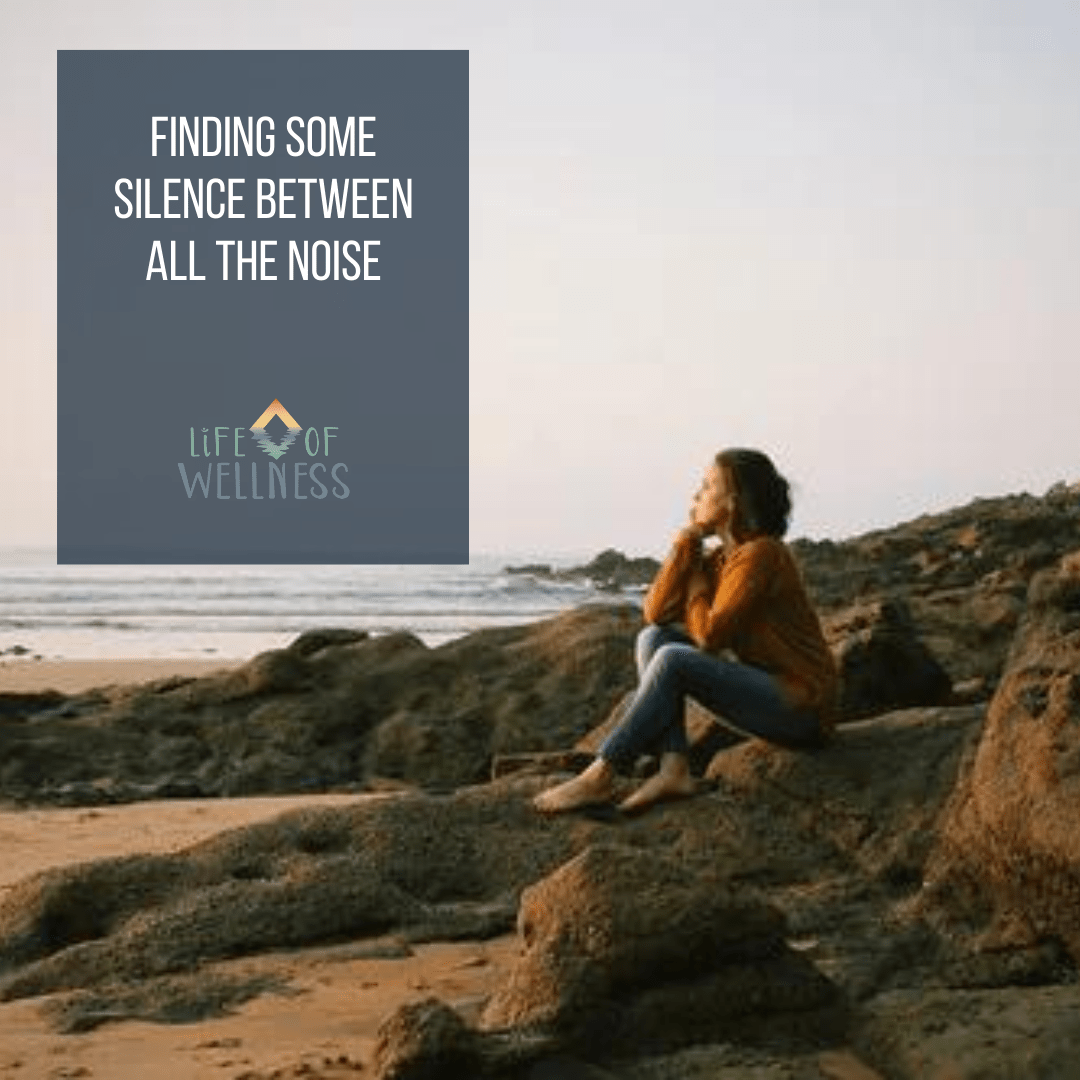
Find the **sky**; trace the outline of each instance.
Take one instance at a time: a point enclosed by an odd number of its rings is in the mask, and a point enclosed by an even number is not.
[[[0,545],[49,545],[55,540],[56,49],[468,48],[470,68],[470,549],[477,552],[593,552],[612,545],[634,554],[663,554],[712,455],[725,446],[756,446],[769,453],[794,486],[793,535],[840,538],[983,497],[1080,480],[1080,5],[1046,0],[783,0],[623,2],[337,2],[78,2],[6,0],[0,10],[0,370],[7,439],[0,485]]]

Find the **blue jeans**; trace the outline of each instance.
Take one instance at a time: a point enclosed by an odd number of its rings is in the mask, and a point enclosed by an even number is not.
[[[638,688],[619,725],[599,747],[599,756],[623,773],[630,770],[641,753],[689,752],[683,719],[685,697],[689,695],[743,735],[753,735],[784,746],[802,748],[819,745],[822,739],[821,725],[814,711],[792,707],[776,680],[760,668],[720,658],[700,650],[682,630],[674,626],[650,624],[639,633],[636,644],[636,659],[639,677]]]

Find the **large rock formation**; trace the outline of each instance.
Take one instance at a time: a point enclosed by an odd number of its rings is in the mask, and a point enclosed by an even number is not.
[[[384,795],[344,807],[298,811],[212,838],[177,854],[110,859],[43,872],[8,889],[0,905],[0,998],[48,994],[50,1014],[63,1030],[78,1030],[127,1015],[169,1020],[197,1016],[266,988],[218,969],[223,958],[356,937],[385,942],[485,936],[521,927],[526,948],[520,968],[488,1005],[488,1026],[466,1034],[437,1006],[387,1025],[382,1059],[388,1076],[409,1076],[448,1055],[475,1053],[494,1077],[602,1075],[595,1064],[616,1046],[644,1058],[616,1074],[674,1078],[731,1074],[772,1061],[764,1076],[794,1075],[791,1064],[851,1041],[898,1080],[921,1078],[912,1047],[887,1040],[888,994],[939,988],[940,1020],[962,1044],[972,995],[981,989],[1067,982],[1076,975],[1067,958],[1031,941],[1000,942],[990,954],[959,948],[919,918],[926,859],[952,788],[968,766],[984,722],[981,706],[904,711],[844,726],[829,749],[808,755],[752,742],[724,749],[711,764],[715,790],[632,819],[537,815],[529,800],[550,778],[521,775],[439,796],[411,791]],[[1054,1014],[1054,1045],[1066,1046],[1073,1030],[1060,1010]],[[718,1039],[724,1046],[677,1051],[672,1044]],[[730,1072],[710,1072],[708,1062],[723,1062]]]
[[[525,951],[502,990],[491,1000],[480,1022],[485,1029],[520,1027],[554,1031],[595,1056],[614,1057],[740,1037],[750,1018],[756,1027],[764,1017],[828,1006],[838,998],[829,981],[784,944],[785,922],[780,912],[744,886],[734,886],[710,862],[693,866],[654,851],[647,852],[616,844],[593,845],[523,893],[517,923]]]
[[[917,633],[957,685],[978,680],[989,698],[997,681],[1020,616],[1028,583],[1035,572],[1052,566],[1075,547],[1080,530],[1080,484],[1060,484],[1041,497],[1028,494],[978,499],[962,506],[841,541],[795,540],[792,545],[817,606],[828,615],[860,601],[901,598],[907,603]]]
[[[444,1003],[431,999],[401,1008],[383,1025],[374,1063],[378,1080],[506,1074],[532,1061],[528,1076],[588,1077],[613,1075],[586,1063],[668,1051],[684,1045],[752,1041],[767,1027],[810,1045],[834,1042],[848,1021],[835,986],[784,942],[785,920],[780,912],[744,886],[734,886],[706,862],[693,867],[667,856],[605,841],[591,846],[524,892],[517,922],[524,951],[505,985],[490,1001],[475,1031]]]
[[[601,825],[575,820],[548,822],[537,815],[518,789],[492,784],[443,797],[416,794],[388,795],[342,808],[294,811],[262,824],[226,832],[176,854],[111,858],[45,871],[16,884],[0,899],[0,999],[98,985],[111,980],[139,980],[187,969],[213,959],[349,936],[364,937],[396,929],[411,938],[485,937],[513,926],[518,891],[572,855]]]
[[[854,1044],[864,1058],[874,1063],[886,1077],[925,1080],[1065,1080],[1075,1074],[1080,1057],[1080,987],[1073,985],[984,990],[915,989],[889,992],[867,1005],[866,1015],[854,1033]]]
[[[831,746],[812,753],[783,750],[755,741],[716,754],[708,767],[707,776],[763,813],[809,834],[826,837],[869,877],[892,886],[921,886],[922,871],[935,837],[935,827],[966,761],[970,759],[982,731],[985,709],[980,705],[951,708],[911,709],[843,726]]]
[[[936,904],[965,921],[994,918],[990,934],[1030,940],[1054,936],[1064,942],[1075,959],[1080,959],[1080,832],[1076,829],[1080,808],[1080,550],[1064,560],[1058,568],[1041,572],[1031,581],[1026,612],[1009,655],[1003,679],[991,703],[983,735],[971,765],[956,788],[929,870],[928,910]]]
[[[432,650],[407,633],[375,638],[347,630],[307,632],[287,648],[263,653],[230,673],[197,679],[167,679],[137,687],[113,687],[74,696],[20,697],[0,723],[6,751],[0,770],[0,794],[20,800],[80,804],[151,798],[324,790],[396,780],[442,791],[487,778],[494,759],[571,747],[595,749],[599,738],[587,736],[601,720],[606,732],[617,720],[633,681],[632,644],[641,623],[638,609],[627,605],[584,607],[526,627],[483,631]],[[826,624],[844,676],[842,706],[844,718],[872,715],[907,705],[938,703],[949,698],[949,680],[917,638],[899,603],[862,605]],[[705,711],[692,706],[690,716],[701,769],[713,751],[731,740]]]
[[[952,684],[949,676],[917,634],[907,606],[900,600],[879,600],[855,605],[825,619],[823,628],[836,660],[841,679],[838,714],[840,720],[859,719],[906,707],[947,704],[952,697]]]
[[[288,648],[264,653],[230,673],[197,679],[168,679],[133,687],[111,687],[67,698],[21,696],[13,716],[0,713],[0,798],[76,804],[160,797],[290,792],[359,786],[371,778],[389,778],[445,790],[487,778],[493,754],[568,746],[605,715],[633,679],[632,642],[641,620],[634,605],[587,606],[528,626],[481,631],[431,650],[406,632],[374,638],[348,631],[321,631],[303,635]]]

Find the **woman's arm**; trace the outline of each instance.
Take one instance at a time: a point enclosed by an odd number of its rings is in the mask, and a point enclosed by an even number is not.
[[[690,594],[687,599],[685,620],[688,633],[699,647],[711,651],[732,646],[744,621],[772,588],[778,569],[775,546],[765,541],[752,541],[739,546],[726,560],[713,596],[706,576],[695,576],[690,583]]]
[[[684,618],[687,599],[687,588],[692,571],[700,568],[701,560],[702,530],[692,525],[680,530],[667,557],[659,570],[643,600],[643,616],[647,623],[661,624],[680,621]]]

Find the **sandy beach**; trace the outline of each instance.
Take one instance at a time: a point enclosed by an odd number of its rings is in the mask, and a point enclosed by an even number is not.
[[[106,1080],[143,1080],[151,1069],[176,1080],[305,1075],[304,1069],[316,1067],[327,1080],[358,1075],[361,1062],[369,1060],[379,1021],[400,1003],[434,994],[466,1004],[487,994],[518,948],[514,937],[483,943],[441,943],[408,947],[411,955],[391,941],[371,947],[354,944],[286,952],[216,965],[225,973],[269,977],[280,989],[244,1004],[233,1016],[172,1026],[129,1021],[76,1035],[56,1033],[45,1016],[41,998],[0,1005],[0,1075],[26,1080],[96,1077]],[[176,851],[225,829],[242,826],[304,805],[339,805],[357,799],[347,794],[153,802],[97,808],[0,810],[0,897],[20,879],[46,868],[103,857]],[[19,658],[0,661],[0,693],[29,693],[51,690],[74,693],[105,685],[143,682],[175,675],[200,676],[234,664],[199,659],[36,660]],[[382,951],[382,958],[365,955]]]
[[[139,658],[91,660],[74,659],[68,660],[17,658],[0,659],[0,693],[31,693],[56,690],[66,694],[77,693],[96,687],[117,684],[139,683],[176,675],[196,677],[236,666],[243,661],[236,660]]]
[[[412,957],[356,960],[349,946],[277,954],[216,966],[235,975],[267,975],[280,981],[281,988],[246,1003],[232,1016],[175,1026],[129,1021],[77,1035],[60,1035],[48,1029],[38,999],[0,1005],[0,1076],[31,1080],[64,1080],[82,1078],[104,1080],[144,1080],[152,1074],[175,1080],[280,1080],[307,1075],[332,1080],[371,1075],[370,1060],[378,1024],[397,1004],[433,995],[465,1003],[488,993],[517,943],[508,937],[489,943],[416,945]]]
[[[469,1019],[476,1019],[486,998],[505,980],[522,946],[516,935],[509,934],[489,940],[408,944],[394,936],[248,956],[205,965],[202,978],[230,983],[261,982],[266,989],[218,1017],[173,1024],[128,1019],[73,1033],[60,1031],[57,1019],[64,994],[0,1003],[0,1076],[14,1080],[142,1080],[151,1073],[177,1080],[288,1080],[304,1077],[339,1080],[370,1075],[378,1027],[399,1005],[437,995]],[[247,825],[302,806],[329,806],[388,796],[334,794],[156,801],[101,807],[0,809],[0,900],[20,880],[42,870],[94,859],[145,853],[175,852],[222,831]],[[70,694],[100,686],[135,683],[176,675],[199,676],[231,665],[209,660],[37,660],[17,658],[0,661],[0,693],[30,693],[53,689]],[[822,1053],[817,1061],[820,1076],[839,1080],[872,1080],[876,1075],[847,1051]]]
[[[127,1021],[76,1034],[59,1034],[48,1019],[49,997],[0,1004],[0,1076],[29,1080],[64,1080],[80,1077],[108,1080],[142,1080],[152,1072],[177,1080],[227,1077],[231,1080],[312,1075],[314,1067],[325,1080],[361,1075],[361,1062],[369,1062],[378,1025],[398,1004],[436,994],[468,1011],[471,1002],[479,1002],[504,974],[519,945],[513,935],[491,941],[405,946],[393,939],[287,951],[215,964],[212,972],[229,979],[264,978],[273,988],[220,1018],[175,1025]],[[302,805],[341,805],[357,796],[325,795],[155,802],[102,808],[0,810],[0,897],[23,877],[46,868],[90,859],[136,853],[174,851],[220,831],[250,823]]]
[[[516,934],[486,940],[408,945],[393,937],[261,954],[205,965],[202,978],[234,981],[262,980],[268,989],[220,1017],[176,1024],[150,1023],[127,1019],[82,1032],[62,1033],[56,1029],[57,1003],[50,995],[0,1004],[0,1077],[24,1080],[143,1080],[152,1073],[174,1080],[348,1080],[369,1075],[380,1022],[402,1004],[436,995],[473,1021],[486,999],[506,978],[522,946]],[[299,806],[340,805],[358,798],[347,794],[156,802],[101,808],[0,810],[0,897],[24,876],[50,867],[96,858],[142,852],[172,852],[220,831],[250,823]],[[815,1062],[820,1080],[881,1080],[880,1076],[847,1049],[820,1052]]]

